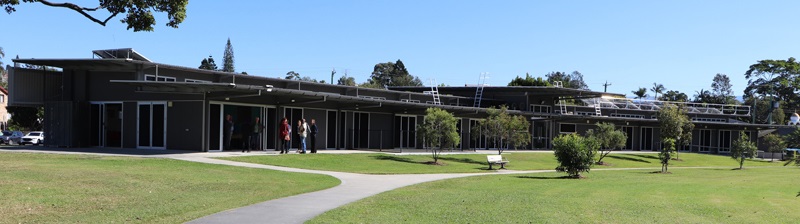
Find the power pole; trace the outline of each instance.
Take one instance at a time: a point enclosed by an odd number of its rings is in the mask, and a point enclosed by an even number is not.
[[[333,67],[331,74],[331,82],[329,83],[334,84],[333,79],[334,81],[334,76],[336,73],[335,67],[334,69]]]
[[[607,82],[607,81],[603,84],[604,88],[604,92],[607,92],[607,87],[613,84]]]

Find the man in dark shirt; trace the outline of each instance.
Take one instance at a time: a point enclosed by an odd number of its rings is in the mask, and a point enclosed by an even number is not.
[[[259,117],[255,117],[255,119],[253,123],[249,127],[251,132],[250,139],[249,138],[250,147],[247,147],[245,151],[250,152],[252,148],[252,150],[259,150],[260,148],[261,142],[260,140],[261,134],[264,128],[264,125],[260,122],[260,118]]]
[[[311,153],[317,153],[316,146],[316,136],[318,132],[317,125],[316,127],[315,119],[311,119],[310,135],[311,149]]]
[[[230,150],[231,138],[233,132],[234,126],[233,124],[231,115],[227,114],[225,118],[225,121],[223,121],[223,150]]]

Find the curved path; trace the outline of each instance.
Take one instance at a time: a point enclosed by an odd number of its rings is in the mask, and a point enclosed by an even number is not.
[[[361,199],[394,189],[420,183],[444,179],[482,175],[545,172],[554,172],[549,170],[543,171],[501,171],[493,173],[445,174],[411,174],[389,175],[374,175],[312,170],[274,166],[222,160],[204,157],[180,156],[172,156],[171,158],[187,161],[255,168],[269,169],[292,172],[300,172],[330,175],[341,180],[342,184],[329,189],[281,198],[221,212],[188,222],[189,223],[303,223],[327,211]]]

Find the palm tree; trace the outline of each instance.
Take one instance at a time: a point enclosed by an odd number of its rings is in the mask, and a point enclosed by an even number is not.
[[[655,95],[654,99],[657,100],[658,100],[658,94],[664,92],[662,91],[666,90],[664,86],[662,84],[654,83],[653,82],[653,86],[650,90],[655,93]]]
[[[645,98],[648,96],[647,93],[647,89],[642,87],[641,86],[638,90],[632,91],[633,94],[637,96],[636,99],[640,99]]]

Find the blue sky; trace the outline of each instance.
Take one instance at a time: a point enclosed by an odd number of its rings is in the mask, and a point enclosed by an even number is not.
[[[296,71],[302,75],[330,81],[330,70],[335,68],[339,77],[345,70],[360,83],[366,80],[376,63],[402,60],[410,72],[428,84],[430,79],[453,86],[478,83],[481,71],[490,73],[487,83],[491,85],[505,85],[516,76],[542,76],[551,71],[580,71],[591,90],[603,91],[603,83],[609,81],[608,92],[628,94],[639,87],[651,87],[653,82],[662,83],[669,90],[678,90],[691,96],[700,89],[709,89],[714,75],[720,73],[730,75],[736,95],[741,95],[747,82],[743,75],[750,65],[764,59],[786,59],[800,54],[798,21],[800,17],[800,1],[448,1],[365,1],[326,0],[312,1],[241,1],[190,1],[186,20],[176,29],[165,27],[166,15],[157,13],[157,25],[154,32],[131,32],[116,17],[105,27],[93,23],[73,11],[34,4],[21,4],[12,15],[0,13],[0,22],[3,28],[0,44],[7,54],[2,63],[10,65],[12,57],[29,58],[89,58],[93,49],[132,48],[157,62],[197,68],[203,58],[213,54],[220,66],[226,40],[230,37],[234,48],[237,71],[265,77],[282,77],[287,71]],[[76,3],[91,5],[98,1],[83,0]]]

